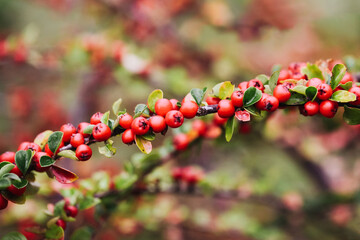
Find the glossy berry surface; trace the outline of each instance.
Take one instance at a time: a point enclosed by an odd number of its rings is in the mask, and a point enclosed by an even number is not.
[[[95,124],[101,123],[101,120],[103,116],[103,113],[99,112],[98,112],[94,114],[93,114],[90,119],[90,124],[97,125]]]
[[[179,110],[180,109],[178,105],[177,105],[179,101],[176,99],[170,99],[170,101],[172,105],[172,110]]]
[[[126,129],[130,129],[131,127],[131,123],[132,125],[133,118],[130,114],[126,113],[124,114],[122,114],[119,118],[119,124],[122,128]]]
[[[105,141],[111,137],[111,129],[106,124],[102,123],[97,123],[93,129],[92,134],[95,140],[99,141]]]
[[[195,117],[198,109],[198,105],[195,102],[191,101],[187,101],[183,103],[180,109],[180,111],[183,115],[186,118],[190,119]]]
[[[88,145],[83,144],[79,146],[76,149],[76,157],[81,161],[85,161],[91,158],[92,154],[92,150],[91,149]]]
[[[129,129],[125,130],[122,134],[122,142],[125,144],[132,144],[134,141],[135,134],[134,134],[132,129]]]
[[[186,150],[189,144],[190,143],[189,138],[186,134],[182,133],[174,136],[173,141],[173,142],[175,149],[179,151]]]
[[[319,103],[310,101],[306,103],[305,103],[303,107],[300,110],[301,114],[303,114],[305,116],[312,116],[316,115],[319,111],[320,108]]]
[[[280,103],[283,103],[289,100],[291,96],[291,94],[289,90],[285,85],[281,84],[281,85],[276,86],[273,92],[273,96],[277,98]]]
[[[330,118],[334,117],[337,111],[338,107],[338,104],[339,103],[328,100],[324,100],[326,101],[321,102],[320,107],[320,113],[324,116],[328,118]]]
[[[333,92],[330,86],[331,85],[325,84],[327,83],[322,83],[317,86],[318,92],[317,96],[318,98],[318,99],[322,100],[326,100],[330,98]]]
[[[214,118],[213,120],[216,125],[221,126],[222,126],[227,122],[228,118],[224,118],[220,117],[218,113],[216,113],[214,114]]]
[[[235,108],[230,100],[224,99],[225,100],[221,100],[218,105],[218,115],[223,118],[228,118],[234,115],[235,111]]]
[[[183,123],[184,122],[184,118],[183,114],[179,111],[175,110],[171,110],[173,111],[170,111],[166,114],[165,121],[168,126],[172,128],[176,128],[180,127]]]
[[[30,142],[26,144],[21,144],[18,149],[18,151],[21,150],[27,150],[29,149],[36,152],[40,152],[41,150],[40,146],[39,145],[35,143]]]
[[[63,219],[59,219],[56,221],[56,225],[57,225],[63,229],[64,230],[65,230],[67,225],[65,221]]]
[[[218,104],[221,99],[216,97],[212,97],[210,96],[206,98],[206,101],[208,105],[213,105]]]
[[[360,105],[360,87],[353,87],[348,91],[355,94],[356,96],[356,100],[350,103],[353,105]]]
[[[63,142],[68,143],[69,143],[71,138],[72,134],[76,133],[76,128],[71,123],[67,123],[67,124],[62,125],[60,129],[61,132],[63,132]]]
[[[138,117],[134,119],[132,123],[131,128],[133,131],[135,135],[142,135],[146,134],[149,130],[150,129],[149,122],[146,118],[142,117]]]
[[[308,81],[306,84],[307,87],[312,86],[317,88],[319,85],[324,83],[324,81],[318,78],[313,78],[309,80]]]
[[[79,133],[76,133],[72,135],[70,140],[70,144],[74,147],[77,148],[79,145],[84,144],[84,139],[83,135]]]
[[[252,87],[254,87],[262,91],[264,91],[264,86],[262,82],[260,80],[256,79],[253,79],[249,81],[247,85],[247,88]]]
[[[234,107],[242,107],[243,105],[243,97],[244,95],[242,91],[238,90],[239,91],[234,91],[231,96],[231,101]]]
[[[169,99],[165,99],[164,98],[156,101],[155,106],[155,113],[161,116],[165,116],[167,113],[173,109],[173,106]]]
[[[13,185],[10,186],[6,189],[14,195],[19,196],[23,195],[26,190],[26,187],[21,188],[19,189],[17,188]]]
[[[152,116],[149,121],[151,129],[156,133],[163,132],[161,131],[165,130],[166,126],[165,118],[161,116],[157,115],[156,116]]]
[[[90,125],[90,123],[85,122],[81,122],[77,127],[77,132],[82,134],[84,137],[85,138],[89,137],[90,135],[91,134],[87,134],[83,132],[86,127]]]
[[[24,175],[23,174],[19,168],[17,168],[19,167],[15,165],[15,167],[9,172],[12,173],[13,173],[20,177]]]
[[[15,152],[12,152],[8,151],[0,155],[0,162],[6,161],[11,163],[15,163]]]

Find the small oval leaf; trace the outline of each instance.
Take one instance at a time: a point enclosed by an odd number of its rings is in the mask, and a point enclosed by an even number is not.
[[[345,75],[346,71],[346,67],[342,64],[337,64],[333,67],[332,74],[330,82],[330,85],[333,90],[337,87],[342,79]]]
[[[34,143],[38,144],[41,148],[42,150],[44,147],[48,141],[49,136],[54,132],[50,130],[47,130],[37,135],[34,141]]]
[[[314,86],[309,86],[311,87],[307,87],[305,93],[307,97],[310,101],[314,101],[318,93],[317,87],[316,89]]]
[[[146,154],[149,154],[152,150],[152,146],[151,142],[145,139],[140,136],[136,136],[135,139],[136,144],[140,150],[142,152]]]
[[[154,90],[151,94],[150,92],[150,95],[148,97],[148,105],[149,109],[153,112],[155,112],[155,104],[158,100],[163,98],[163,91],[159,89]]]
[[[67,158],[71,159],[76,160],[78,161],[78,157],[77,159],[75,152],[71,150],[65,150],[60,152],[59,152],[58,156]]]
[[[54,164],[55,162],[55,160],[50,157],[46,155],[40,157],[40,161],[39,162],[41,167],[48,167]]]
[[[15,160],[16,164],[19,169],[24,175],[26,174],[31,162],[31,160],[33,156],[33,154],[31,150],[21,150],[17,152],[16,152],[15,156]]]
[[[275,71],[271,76],[269,81],[269,85],[272,92],[274,90],[277,84],[280,73],[280,71]]]
[[[246,107],[250,106],[254,104],[260,100],[262,96],[262,92],[258,89],[254,87],[250,87],[245,91],[243,99],[243,106]]]
[[[356,100],[356,95],[353,93],[349,92],[345,90],[340,90],[335,92],[334,92],[330,99],[330,100],[343,103],[352,102]]]
[[[343,117],[346,123],[350,125],[356,125],[360,124],[360,109],[356,108],[352,108],[347,106],[344,106],[344,112]]]
[[[229,142],[231,139],[232,138],[235,127],[235,122],[236,124],[235,117],[233,116],[229,118],[226,123],[225,130],[225,137],[227,142]]]
[[[207,88],[202,89],[194,88],[195,89],[191,89],[190,93],[194,99],[198,106],[200,106],[202,102],[207,89]]]
[[[120,107],[122,102],[122,99],[120,98],[114,102],[112,106],[112,108],[114,115],[115,115],[117,116],[119,112]]]
[[[51,173],[55,176],[55,179],[59,182],[63,184],[66,184],[71,183],[78,179],[78,176],[74,173],[68,170],[58,166],[54,165],[53,164],[50,168]]]
[[[63,134],[64,133],[60,131],[56,131],[49,136],[48,141],[48,145],[50,150],[54,153],[56,153],[56,152],[59,147],[62,140]]]
[[[234,86],[230,81],[225,81],[227,82],[223,82],[220,86],[219,91],[219,98],[221,99],[225,99],[231,97],[231,96],[233,92],[235,87]]]
[[[290,98],[285,104],[288,105],[301,105],[307,102],[307,100],[306,96],[303,95],[298,93],[293,93]]]

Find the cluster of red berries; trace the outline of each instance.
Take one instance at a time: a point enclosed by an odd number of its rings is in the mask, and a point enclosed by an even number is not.
[[[67,217],[70,217],[75,218],[77,216],[78,212],[78,210],[76,206],[72,206],[68,200],[65,200],[64,209],[65,212]],[[65,220],[60,218],[56,221],[56,225],[57,225],[64,229],[65,230],[67,225]]]
[[[188,185],[193,185],[197,183],[202,180],[204,176],[204,172],[200,169],[192,166],[189,166],[185,167],[177,167],[173,169],[172,170],[171,175],[175,182],[178,183],[182,182]]]

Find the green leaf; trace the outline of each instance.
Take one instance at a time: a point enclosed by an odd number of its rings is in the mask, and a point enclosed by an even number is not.
[[[150,132],[145,133],[147,134],[142,135],[142,138],[147,139],[145,140],[151,141],[155,140],[156,135],[152,132],[148,131]]]
[[[267,75],[263,74],[256,76],[256,79],[260,80],[265,86],[266,83],[267,85],[269,81],[269,77]]]
[[[352,108],[347,106],[344,106],[344,112],[343,117],[346,123],[350,125],[356,125],[360,124],[360,109],[356,108]]]
[[[292,89],[289,89],[291,93],[292,92],[298,93],[302,95],[306,95],[306,91],[307,87],[302,85],[298,85],[296,86]]]
[[[25,194],[24,194],[20,196],[14,195],[12,194],[8,191],[2,191],[1,193],[7,200],[17,204],[24,204],[26,202],[26,198]]]
[[[71,235],[70,240],[91,240],[93,235],[94,231],[91,227],[87,226],[85,226],[80,228],[79,228]]]
[[[11,232],[9,233],[4,236],[3,236],[1,240],[27,240],[25,236],[22,234],[18,232]]]
[[[100,203],[101,201],[99,198],[95,198],[91,196],[85,196],[79,203],[79,210],[84,210],[92,207]]]
[[[137,136],[136,135],[135,140],[137,146],[140,150],[142,152],[146,154],[149,154],[152,150],[152,145],[150,141],[143,138],[141,137],[143,136]]]
[[[15,166],[15,165],[9,162],[1,162],[0,171],[0,178],[1,178],[6,174],[10,172]]]
[[[13,173],[7,173],[3,175],[3,178],[7,178],[8,179],[12,181],[10,182],[18,181],[16,182],[21,182],[21,180],[18,175],[17,175]]]
[[[83,131],[83,133],[88,134],[92,134],[93,128],[96,126],[92,124],[91,124],[87,126],[86,126]]]
[[[236,124],[235,117],[233,116],[231,117],[230,117],[226,123],[225,130],[225,137],[227,142],[229,142],[231,140],[235,127],[235,122]]]
[[[202,89],[194,88],[190,91],[191,94],[198,106],[200,106],[202,102],[206,92],[207,88]]]
[[[112,108],[114,115],[118,116],[119,111],[122,101],[122,99],[120,98],[114,102],[112,106]]]
[[[280,71],[275,71],[271,76],[269,81],[269,85],[272,92],[273,91],[277,85],[278,80],[280,73]]]
[[[258,117],[262,117],[261,115],[261,111],[258,109],[253,105],[251,106],[245,107],[244,109],[252,115]]]
[[[21,180],[20,182],[16,181],[12,184],[18,189],[21,189],[27,186],[28,185],[28,181],[25,179],[21,179]]]
[[[343,103],[352,102],[356,100],[356,95],[353,93],[349,92],[345,90],[340,90],[335,92],[334,92],[331,97],[330,100]]]
[[[76,156],[75,151],[69,150],[65,150],[60,152],[59,152],[58,156],[68,158],[70,159],[77,160],[78,162],[78,158]]]
[[[345,75],[346,71],[346,67],[342,64],[336,64],[333,69],[331,78],[330,85],[333,90],[338,86],[340,82],[343,78]]]
[[[150,116],[150,112],[147,106],[148,105],[143,104],[139,104],[135,107],[134,114],[135,112],[134,117],[135,118],[141,116],[148,117]]]
[[[262,96],[262,92],[258,89],[254,87],[250,87],[245,91],[243,99],[243,106],[246,107],[250,106],[254,104],[260,100]]]
[[[42,156],[41,155],[39,162],[41,167],[47,167],[53,165],[55,162],[55,160],[50,157],[46,155]]]
[[[223,82],[216,84],[212,89],[211,93],[210,95],[214,97],[219,97],[219,93],[220,87],[224,82]]]
[[[282,65],[281,64],[277,64],[273,66],[271,71],[272,73],[276,71],[280,71],[282,67]]]
[[[350,90],[352,88],[353,84],[353,82],[351,81],[349,82],[348,82],[344,84],[340,84],[340,87],[344,89],[345,90]]]
[[[58,166],[54,165],[53,164],[50,168],[51,173],[55,176],[55,179],[59,182],[63,184],[71,183],[78,179],[78,176],[74,173],[68,170]]]
[[[24,175],[26,174],[31,162],[31,160],[33,156],[33,154],[31,150],[21,150],[17,152],[16,152],[15,156],[15,160],[16,164],[19,169]]]
[[[9,178],[4,178],[0,179],[0,190],[6,190],[10,185],[11,187],[11,182]]]
[[[55,225],[51,225],[46,231],[45,236],[47,239],[58,239],[63,238],[64,234],[64,230],[59,226],[54,224]]]
[[[148,97],[148,101],[147,101],[149,109],[153,112],[155,113],[155,104],[158,100],[163,98],[163,91],[159,89],[154,90],[151,94],[150,92],[150,95]]]
[[[136,182],[138,178],[137,175],[132,174],[132,175],[129,174],[125,172],[122,173],[114,178],[114,181],[116,189],[122,191],[126,191],[132,188],[133,186]]]
[[[59,147],[62,140],[63,134],[64,133],[60,131],[56,131],[49,136],[48,141],[48,145],[50,150],[54,153],[56,153]]]
[[[114,147],[113,146],[113,142],[112,140],[108,140],[105,142],[105,146],[99,147],[98,149],[100,154],[102,154],[107,157],[109,158],[114,156],[116,152],[116,148]]]
[[[288,105],[301,105],[307,102],[307,100],[306,96],[303,95],[298,93],[293,93],[290,98],[285,104]]]
[[[308,87],[307,86],[305,93],[307,97],[310,101],[314,101],[316,97],[318,92],[317,88],[316,88],[312,86]]]
[[[235,87],[234,86],[230,81],[227,81],[222,83],[219,89],[219,98],[221,99],[225,99],[231,97],[231,96],[233,92]]]
[[[307,75],[308,79],[317,78],[324,80],[324,78],[322,72],[317,65],[308,63],[307,66],[301,69],[301,73]]]
[[[50,130],[47,130],[37,135],[34,141],[34,143],[38,144],[41,148],[42,150],[44,147],[48,141],[49,136],[54,132]]]
[[[108,111],[104,113],[101,119],[101,122],[107,125],[108,125],[109,118],[110,112],[111,111]]]

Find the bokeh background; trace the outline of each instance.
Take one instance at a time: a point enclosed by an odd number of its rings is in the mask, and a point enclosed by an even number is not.
[[[269,74],[277,63],[285,67],[291,62],[336,59],[343,60],[355,78],[360,69],[360,1],[354,0],[106,0],[0,0],[0,152],[15,150],[21,141],[32,141],[39,132],[49,129],[56,130],[64,123],[88,121],[93,113],[107,111],[120,96],[123,100],[122,107],[131,112],[137,104],[146,102],[149,93],[158,87],[164,91],[165,97],[181,99],[194,87],[211,87],[220,82],[229,80],[236,84],[262,74]],[[340,115],[330,120],[321,117],[305,118],[295,110],[279,111],[265,122],[258,121],[239,128],[239,132],[230,143],[226,143],[224,137],[210,141],[203,141],[198,147],[185,152],[174,161],[158,170],[148,178],[158,179],[165,185],[171,184],[170,169],[174,166],[194,165],[204,170],[206,183],[223,190],[236,190],[244,198],[228,199],[184,195],[160,194],[120,203],[116,211],[105,220],[92,219],[85,213],[66,230],[67,237],[80,228],[93,234],[93,239],[264,239],[268,240],[307,239],[360,239],[360,209],[357,203],[360,177],[359,128],[345,125]],[[14,206],[0,215],[0,233],[41,222],[44,217],[39,211],[46,208],[46,203],[61,198],[50,192],[52,181],[40,176],[40,182],[47,186],[23,206]],[[89,177],[96,171],[103,170],[113,175],[121,171],[122,164],[138,154],[136,146],[124,146],[119,138],[114,140],[119,150],[117,155],[110,159],[97,155],[85,164],[66,160],[62,163],[83,178]],[[287,207],[286,213],[271,202],[274,196]],[[162,145],[166,137],[159,137],[154,146]],[[330,197],[325,193],[330,190],[337,197]],[[259,199],[248,199],[254,193]]]

